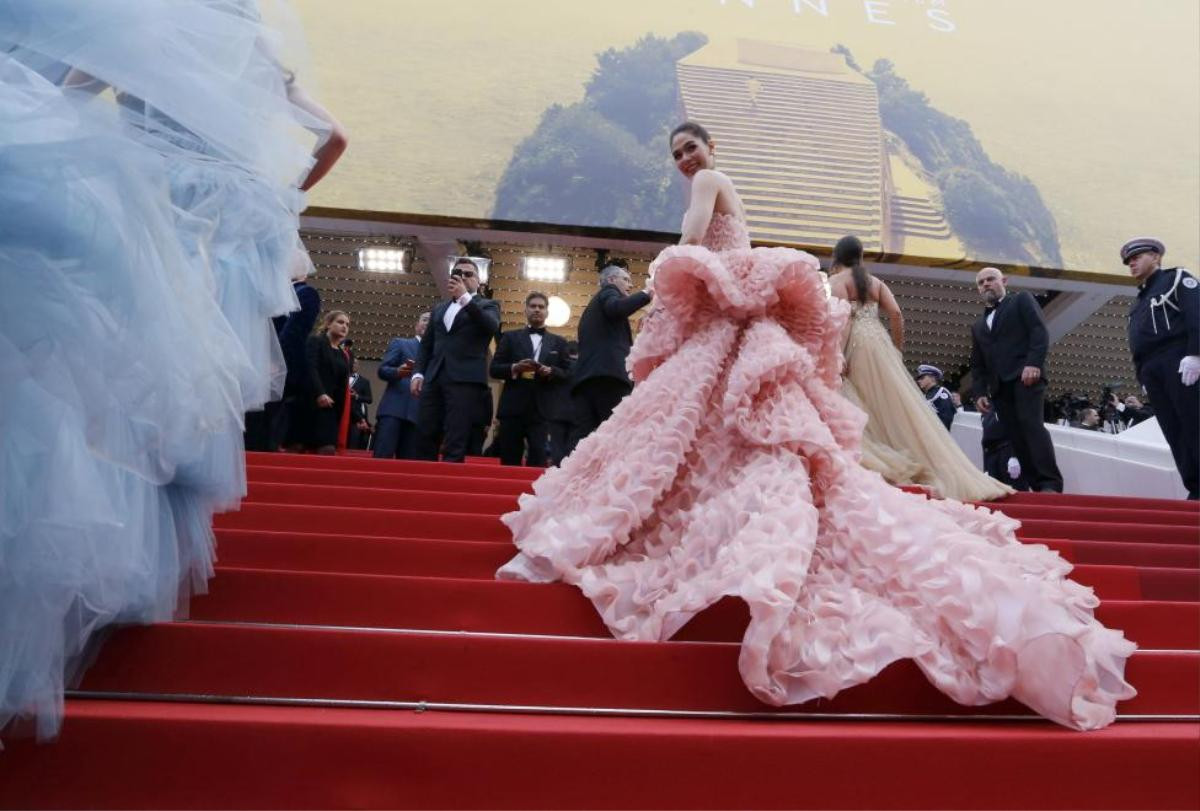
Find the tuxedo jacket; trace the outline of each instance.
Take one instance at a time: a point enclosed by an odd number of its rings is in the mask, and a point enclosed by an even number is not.
[[[1019,379],[1025,366],[1032,366],[1044,371],[1049,342],[1047,329],[1039,306],[1031,294],[1022,291],[1008,294],[997,304],[991,329],[986,323],[986,312],[972,326],[972,350],[971,354],[972,392],[975,398],[997,391],[1001,383]]]
[[[414,373],[422,374],[427,385],[444,375],[449,382],[488,385],[488,348],[499,331],[500,314],[497,302],[475,294],[467,305],[459,309],[448,331],[444,323],[444,317],[451,302],[445,301],[434,308],[430,322],[421,341]]]
[[[401,375],[399,367],[411,359],[415,363],[419,354],[420,340],[414,338],[395,338],[391,340],[377,371],[379,378],[387,383],[376,412],[376,417],[393,417],[416,423],[419,407],[419,398],[410,394],[411,371]]]
[[[626,368],[626,360],[632,345],[632,333],[628,318],[651,301],[650,295],[643,291],[624,297],[614,285],[605,285],[591,300],[581,317],[578,328],[579,356],[574,368],[571,383],[572,389],[591,378],[604,377],[612,378],[631,383]]]
[[[533,358],[533,344],[527,327],[503,333],[489,369],[493,378],[505,381],[500,397],[496,416],[501,419],[537,415],[544,420],[569,420],[569,402],[560,395],[568,383],[568,363],[566,341],[563,337],[547,332],[543,335],[540,351],[536,359],[540,363],[551,368],[551,376],[544,378],[512,378],[512,365],[524,359]]]

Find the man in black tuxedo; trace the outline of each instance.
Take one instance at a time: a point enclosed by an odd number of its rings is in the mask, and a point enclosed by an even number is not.
[[[365,450],[371,433],[371,429],[367,416],[367,406],[373,402],[372,388],[369,381],[358,373],[357,360],[352,355],[351,360],[351,374],[349,380],[350,410],[347,446],[352,449]]]
[[[554,417],[555,389],[566,381],[568,363],[565,338],[545,331],[544,325],[548,309],[548,296],[539,292],[531,292],[524,301],[527,327],[503,333],[489,370],[493,378],[505,381],[497,410],[499,425],[498,441],[501,462],[505,465],[521,465],[523,456],[530,467],[544,467],[546,463],[546,448],[549,435],[549,421]]]
[[[549,435],[550,463],[558,466],[569,452],[571,435],[574,423],[574,411],[571,396],[571,383],[575,366],[578,360],[579,351],[577,341],[567,341],[565,345],[566,365],[566,378],[551,387],[549,409]]]
[[[1040,308],[1029,292],[1007,293],[1005,278],[997,268],[987,267],[976,274],[977,287],[987,309],[972,327],[971,367],[975,402],[981,413],[995,407],[1011,441],[1021,469],[1034,489],[1045,492],[1063,492],[1063,478],[1057,466],[1053,445],[1043,419],[1046,382],[1043,372],[1049,340]]]
[[[418,419],[418,458],[436,460],[440,448],[444,462],[463,462],[466,455],[472,427],[476,423],[481,397],[487,394],[488,368],[487,356],[490,343],[499,330],[500,314],[496,302],[477,295],[480,283],[478,268],[471,260],[464,258],[456,262],[449,279],[449,300],[434,308],[431,320],[422,339],[410,386],[412,394],[421,398]]]
[[[629,317],[652,301],[652,292],[646,291],[631,294],[632,280],[627,268],[615,263],[604,268],[600,275],[600,290],[591,300],[580,319],[578,331],[580,354],[572,373],[571,390],[575,420],[570,445],[571,449],[609,417],[621,400],[630,393],[633,387],[624,364],[633,343]]]

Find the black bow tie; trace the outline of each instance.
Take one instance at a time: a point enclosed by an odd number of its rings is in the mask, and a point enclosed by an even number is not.
[[[545,333],[545,328],[538,328],[528,327],[529,334],[544,335]]]
[[[985,305],[985,315],[996,311],[999,305]]]

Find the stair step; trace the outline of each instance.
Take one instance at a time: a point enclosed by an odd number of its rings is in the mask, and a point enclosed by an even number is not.
[[[511,544],[500,542],[480,542],[414,538],[407,539],[244,530],[219,529],[218,534],[220,559],[223,566],[284,570],[344,572],[371,574],[476,579],[492,579],[496,570],[515,553]],[[1079,564],[1072,570],[1071,579],[1095,589],[1102,599],[1144,599],[1200,602],[1200,570],[1118,565]]]
[[[356,493],[355,488],[317,487],[309,485],[251,484],[252,496],[238,510],[218,515],[213,525],[220,528],[326,531],[354,527],[355,534],[388,536],[403,535],[468,540],[508,540],[512,534],[499,522],[499,516],[517,506],[511,496],[468,494],[458,498],[427,491],[378,491],[379,495]],[[1111,524],[1034,519],[1023,520],[1016,537],[1023,539],[1089,540],[1200,546],[1192,528],[1174,525]],[[321,495],[322,502],[298,504],[289,500],[303,494]],[[266,491],[269,487],[282,500],[275,502],[260,501]],[[349,500],[367,502],[359,506],[351,506],[335,500],[343,494]],[[436,532],[417,528],[435,525]]]
[[[480,580],[222,568],[210,584],[210,593],[193,599],[190,617],[200,620],[256,622],[610,637],[591,603],[572,586],[564,584],[535,584]],[[1195,650],[1200,639],[1200,605],[1193,602],[1102,601],[1095,614],[1107,627],[1118,628],[1144,648]],[[744,602],[728,597],[696,616],[675,638],[683,640],[718,641],[740,640],[749,618]]]
[[[247,452],[247,465],[256,466],[273,466],[340,471],[389,472],[426,474],[440,476],[462,476],[473,478],[531,481],[539,477],[545,470],[538,468],[503,466],[492,463],[468,462],[457,464],[438,462],[403,460],[377,460],[370,457],[280,453]]]
[[[112,701],[70,700],[62,738],[49,748],[21,740],[9,746],[0,775],[0,803],[14,808],[180,808],[184,807],[299,808],[778,808],[804,806],[816,808],[1195,808],[1200,799],[1194,768],[1198,753],[1197,725],[1184,723],[1119,723],[1100,731],[1078,735],[1043,722],[1011,723],[953,722],[905,723],[817,721],[785,722],[433,712]]]
[[[759,702],[743,685],[737,668],[741,644],[729,642],[623,642],[607,639],[387,632],[374,630],[197,623],[191,622],[129,628],[115,634],[81,683],[80,691],[359,701],[425,702],[572,709],[602,708],[685,712],[770,713],[782,711]],[[935,689],[912,661],[894,662],[869,682],[845,689],[830,700],[816,700],[784,709],[792,713],[917,715],[1033,715],[1014,700],[966,708]],[[1137,686],[1138,695],[1117,708],[1123,716],[1197,715],[1200,711],[1200,652],[1157,651],[1136,653],[1127,664],[1126,679]]]

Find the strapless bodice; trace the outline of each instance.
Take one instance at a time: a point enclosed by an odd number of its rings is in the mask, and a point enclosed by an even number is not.
[[[741,219],[734,215],[714,212],[702,241],[702,245],[712,251],[716,252],[732,250],[744,250],[750,248],[750,240],[746,225]]]

